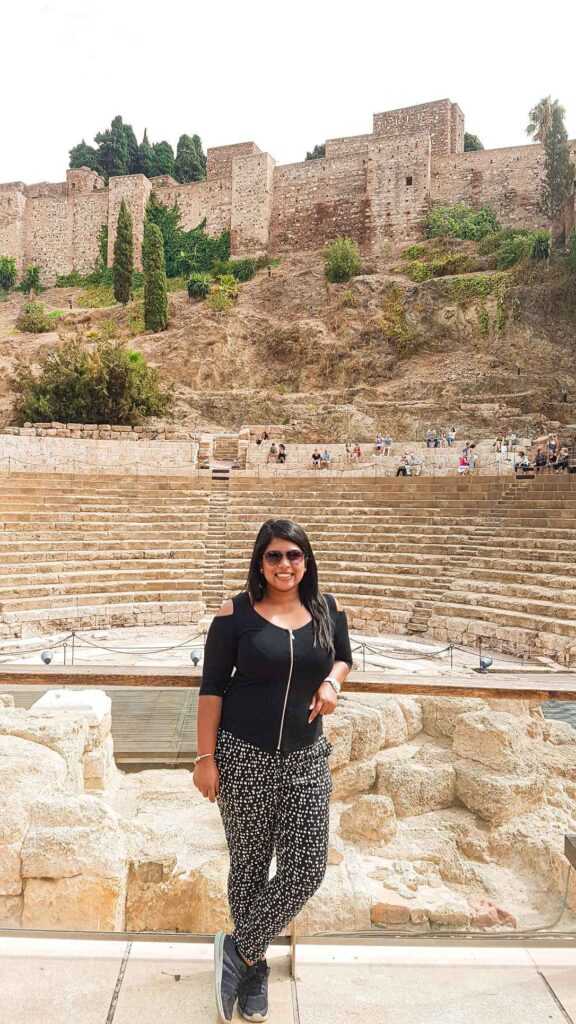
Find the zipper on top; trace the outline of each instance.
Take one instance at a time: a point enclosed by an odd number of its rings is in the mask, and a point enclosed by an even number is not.
[[[293,647],[294,635],[293,631],[289,628],[288,632],[289,636],[290,654],[290,666],[284,702],[277,747],[277,751],[280,750],[283,729],[286,710],[288,697],[292,678],[294,661],[294,651]]]

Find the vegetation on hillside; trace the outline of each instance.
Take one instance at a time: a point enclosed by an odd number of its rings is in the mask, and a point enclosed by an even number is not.
[[[146,329],[155,332],[165,330],[168,322],[168,313],[167,290],[164,256],[164,250],[162,234],[158,226],[146,221],[142,253],[144,272],[144,322]]]
[[[114,246],[113,279],[113,289],[115,301],[125,304],[130,300],[131,295],[132,277],[134,269],[134,254],[132,220],[131,216],[124,199],[122,199],[119,212]]]
[[[162,384],[158,370],[149,366],[141,353],[128,349],[125,345],[108,341],[99,342],[94,347],[78,341],[70,341],[59,347],[52,349],[42,357],[37,372],[21,361],[17,366],[10,385],[16,395],[15,412],[17,423],[52,421],[86,423],[134,424],[149,416],[163,416],[170,412],[173,402],[173,389]]]
[[[107,181],[112,176],[141,173],[150,178],[159,175],[170,175],[181,183],[203,180],[206,176],[206,158],[199,135],[180,135],[175,155],[170,144],[166,141],[150,144],[146,129],[139,145],[131,125],[124,123],[121,116],[116,116],[109,127],[95,136],[96,147],[87,144],[84,139],[70,150],[70,168],[87,167],[95,171]]]
[[[324,250],[325,268],[325,274],[328,281],[335,283],[348,281],[354,276],[360,273],[361,265],[360,253],[356,242],[349,237],[338,237],[327,245]]]
[[[553,222],[562,216],[568,201],[574,196],[575,168],[571,161],[571,155],[565,123],[565,111],[557,99],[553,101],[547,95],[530,112],[527,133],[544,147],[544,174],[541,185],[540,206],[545,216]]]

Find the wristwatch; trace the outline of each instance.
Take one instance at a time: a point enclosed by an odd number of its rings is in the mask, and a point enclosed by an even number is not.
[[[329,682],[332,686],[337,694],[339,694],[341,689],[341,684],[334,676],[329,676],[324,679],[324,682]]]

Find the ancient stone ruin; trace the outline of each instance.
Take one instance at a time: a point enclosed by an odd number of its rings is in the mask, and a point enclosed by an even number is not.
[[[543,719],[539,706],[527,702],[445,698],[342,695],[335,714],[324,719],[325,732],[333,745],[330,761],[333,783],[329,864],[323,885],[295,921],[299,934],[362,930],[377,926],[393,929],[510,929],[549,924],[561,903],[568,868],[562,853],[564,833],[576,830],[576,732],[568,725]],[[198,794],[188,770],[172,769],[123,773],[115,767],[112,750],[110,700],[103,691],[51,690],[27,710],[14,707],[9,696],[0,697],[0,927],[211,932],[229,926],[226,895],[228,856],[218,808]],[[569,907],[576,910],[576,889],[570,887]]]
[[[365,252],[379,254],[388,240],[415,238],[429,203],[466,202],[476,207],[489,203],[504,226],[548,227],[539,208],[539,184],[544,160],[541,144],[464,153],[464,116],[458,105],[446,99],[374,114],[371,134],[326,140],[325,158],[279,166],[252,141],[208,149],[207,180],[181,185],[167,175],[149,179],[140,174],[110,178],[108,185],[89,168],[67,170],[65,182],[26,184],[19,182],[0,184],[0,253],[16,258],[19,272],[29,262],[38,265],[47,284],[59,274],[91,271],[97,261],[99,228],[108,226],[108,263],[111,264],[120,201],[125,200],[132,214],[136,256],[139,261],[146,204],[152,189],[164,205],[179,204],[184,229],[194,228],[205,218],[209,234],[230,230],[232,254],[298,252],[317,248],[337,235],[354,237]]]

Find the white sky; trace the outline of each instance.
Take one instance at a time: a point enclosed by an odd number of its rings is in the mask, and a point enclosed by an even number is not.
[[[205,147],[252,140],[282,164],[304,159],[306,151],[326,138],[371,132],[371,113],[447,97],[461,105],[468,130],[479,135],[487,148],[528,143],[524,130],[529,108],[549,93],[566,107],[569,136],[576,138],[576,4],[567,0],[505,0],[468,3],[464,0],[409,0],[393,6],[382,0],[283,0],[61,0],[29,0],[8,6],[1,14],[3,103],[1,119],[0,182],[64,180],[69,148],[84,137],[88,143],[118,113],[132,125],[139,141],[145,126],[152,142],[166,138],[174,147],[181,132],[200,134]]]

